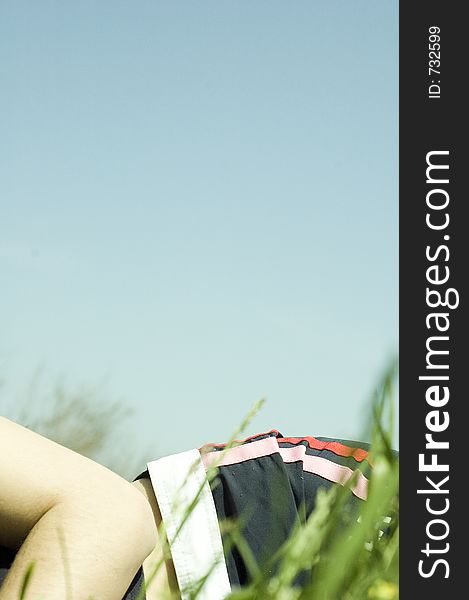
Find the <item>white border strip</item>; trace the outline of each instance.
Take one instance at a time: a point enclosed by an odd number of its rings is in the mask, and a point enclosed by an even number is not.
[[[214,502],[199,451],[195,449],[159,459],[148,463],[148,470],[167,534],[182,600],[189,600],[195,585],[203,578],[208,577],[197,596],[197,600],[223,600],[231,591],[223,550],[222,541]],[[198,501],[192,512],[181,527],[181,523],[188,508],[196,498],[200,490]]]

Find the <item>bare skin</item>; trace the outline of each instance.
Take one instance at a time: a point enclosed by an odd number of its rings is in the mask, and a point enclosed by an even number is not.
[[[19,550],[0,592],[0,600],[17,600],[27,568],[34,561],[35,566],[25,600],[84,600],[91,597],[101,600],[121,600],[136,572],[148,555],[156,556],[158,547],[155,520],[159,514],[145,483],[132,485],[107,469],[18,425],[0,417],[0,545]],[[154,587],[169,588],[169,578],[162,572]]]
[[[167,599],[176,600],[180,598],[173,564],[170,559],[163,560],[163,543],[158,542],[151,553],[146,559],[143,564],[144,576],[148,586],[146,592],[146,600],[163,600]],[[143,479],[132,483],[145,497],[151,507],[154,516],[154,520],[157,531],[161,525],[161,516],[152,486],[148,479]]]

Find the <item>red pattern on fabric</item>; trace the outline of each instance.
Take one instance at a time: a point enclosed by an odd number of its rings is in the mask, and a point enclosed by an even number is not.
[[[280,444],[284,442],[296,445],[302,442],[306,442],[311,449],[320,450],[327,450],[341,457],[352,457],[358,462],[362,462],[368,458],[368,451],[361,448],[357,448],[345,445],[335,441],[321,441],[311,436],[301,437],[282,437],[278,430],[273,429],[268,432],[256,434],[243,440],[235,440],[235,444],[243,444],[259,437],[274,434]],[[227,443],[208,443],[199,450],[206,451],[212,448],[224,448]]]
[[[300,443],[305,440],[310,448],[318,450],[328,450],[339,456],[346,457],[353,457],[358,463],[368,458],[368,452],[361,448],[357,448],[345,445],[335,441],[322,441],[310,436],[302,438],[282,438],[278,441],[296,444]]]

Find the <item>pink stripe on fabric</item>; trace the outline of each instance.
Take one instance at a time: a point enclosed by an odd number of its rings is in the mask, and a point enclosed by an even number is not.
[[[344,485],[347,483],[354,473],[350,468],[336,463],[324,458],[306,454],[304,446],[302,452],[299,447],[289,448],[280,448],[279,450],[284,462],[296,462],[300,460],[303,462],[303,469],[307,472],[318,475],[332,482]],[[368,479],[359,471],[356,482],[351,488],[352,493],[362,500],[366,500],[368,489]]]
[[[306,454],[306,447],[302,444],[289,448],[279,448],[279,451],[285,463],[286,462],[291,462],[304,461]]]
[[[203,453],[201,456],[205,469],[215,466],[227,466],[241,463],[248,460],[271,455],[276,453],[280,454],[284,462],[289,463],[302,461],[304,471],[321,476],[329,481],[343,485],[347,483],[354,473],[351,469],[324,458],[306,454],[306,447],[302,444],[289,448],[280,448],[275,437],[270,437],[265,439],[244,444],[230,449],[225,452],[213,452]],[[363,500],[367,499],[368,485],[368,480],[362,473],[358,473],[356,481],[351,490],[354,495]]]
[[[221,451],[204,453],[200,456],[206,469],[212,466],[225,466],[240,463],[252,459],[271,455],[279,451],[279,447],[276,438],[271,437],[231,448],[225,452]]]

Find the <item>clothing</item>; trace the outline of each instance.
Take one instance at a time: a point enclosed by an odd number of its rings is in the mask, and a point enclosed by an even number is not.
[[[240,533],[261,570],[270,575],[277,569],[270,559],[290,535],[297,522],[304,522],[314,509],[319,488],[328,489],[336,483],[345,484],[359,465],[364,473],[359,473],[352,489],[354,505],[367,498],[368,445],[327,438],[285,438],[275,430],[245,439],[240,444],[227,450],[225,444],[208,444],[199,450],[178,454],[149,463],[147,471],[139,477],[150,477],[167,532],[174,565],[183,600],[190,597],[191,585],[206,575],[206,582],[199,595],[200,600],[221,600],[226,597],[232,587],[246,585],[250,579],[248,567],[238,547],[229,545],[227,536],[222,537],[218,524],[228,520],[242,523]],[[196,512],[178,530],[178,520],[199,492],[200,497]],[[205,477],[211,466],[217,466],[217,473],[210,486]],[[186,476],[193,482],[185,489],[182,484]],[[211,571],[209,567],[218,556],[217,566]],[[310,574],[303,574],[297,582],[302,583]],[[131,600],[132,596],[126,596],[124,600]]]
[[[0,546],[0,587],[2,582],[6,576],[9,569],[14,559],[15,553],[11,550],[7,548]]]

